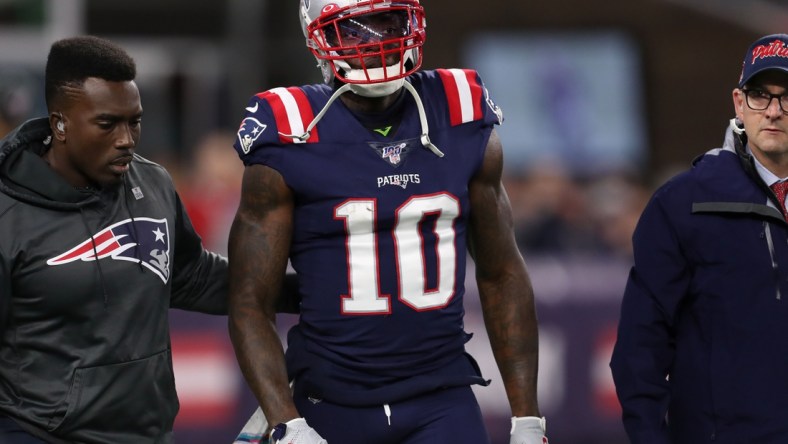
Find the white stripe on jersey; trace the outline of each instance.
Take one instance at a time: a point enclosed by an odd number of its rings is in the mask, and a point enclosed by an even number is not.
[[[474,108],[472,100],[471,91],[465,72],[460,69],[449,69],[449,71],[453,76],[457,85],[462,118],[462,123],[470,122],[474,120]]]
[[[275,94],[280,97],[285,108],[290,126],[290,133],[294,135],[302,135],[305,131],[305,126],[301,116],[299,108],[295,98],[290,91],[283,87],[278,87],[270,90],[270,92]],[[295,143],[304,143],[307,141],[294,138],[291,140]]]

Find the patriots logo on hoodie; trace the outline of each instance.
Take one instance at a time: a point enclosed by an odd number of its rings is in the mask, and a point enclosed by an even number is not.
[[[144,218],[127,219],[114,224],[102,230],[64,253],[48,260],[47,264],[51,266],[63,265],[77,260],[86,261],[93,261],[107,258],[140,263],[145,267],[152,271],[166,284],[170,275],[170,249],[168,225],[166,219],[156,219]]]

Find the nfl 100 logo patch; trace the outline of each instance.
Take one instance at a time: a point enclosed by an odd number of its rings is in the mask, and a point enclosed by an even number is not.
[[[371,148],[375,150],[382,159],[394,167],[398,167],[403,163],[405,158],[410,152],[413,146],[409,141],[399,141],[397,142],[382,143],[374,142],[370,142],[369,144]]]

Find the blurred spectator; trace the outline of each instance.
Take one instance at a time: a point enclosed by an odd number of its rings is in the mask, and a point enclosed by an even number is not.
[[[609,255],[626,258],[631,257],[631,237],[636,223],[648,197],[648,191],[632,175],[624,173],[603,175],[587,178],[575,178],[559,161],[546,161],[534,166],[522,175],[509,176],[506,185],[512,205],[518,243],[521,249],[528,254],[571,255]]]
[[[28,79],[30,76],[26,73],[16,70],[4,69],[0,69],[0,138],[4,137],[6,134],[29,118],[33,115],[35,98],[34,83]]]
[[[506,183],[515,213],[516,233],[519,247],[528,254],[555,253],[569,254],[576,253],[592,253],[600,250],[601,246],[588,217],[588,203],[583,189],[575,182],[562,165],[556,162],[546,162],[534,166],[522,177]]]
[[[188,164],[179,187],[184,204],[197,232],[202,237],[205,247],[214,251],[226,255],[229,232],[240,198],[241,180],[244,168],[232,148],[235,134],[227,132],[215,132],[204,136],[195,148],[192,161]]]
[[[604,253],[627,258],[632,258],[632,236],[636,224],[650,196],[650,191],[631,177],[624,174],[613,174],[595,178],[586,188],[588,201],[589,215],[595,227],[595,231],[603,247]]]

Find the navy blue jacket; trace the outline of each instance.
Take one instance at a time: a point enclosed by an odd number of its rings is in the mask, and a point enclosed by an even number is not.
[[[691,169],[675,177],[658,189],[644,211],[633,236],[634,262],[623,299],[618,334],[611,365],[618,395],[623,408],[624,424],[632,443],[714,444],[741,443],[788,443],[788,225],[775,204],[777,199],[756,173],[752,159],[743,149],[745,138],[729,131],[723,148],[711,151],[695,160]]]

